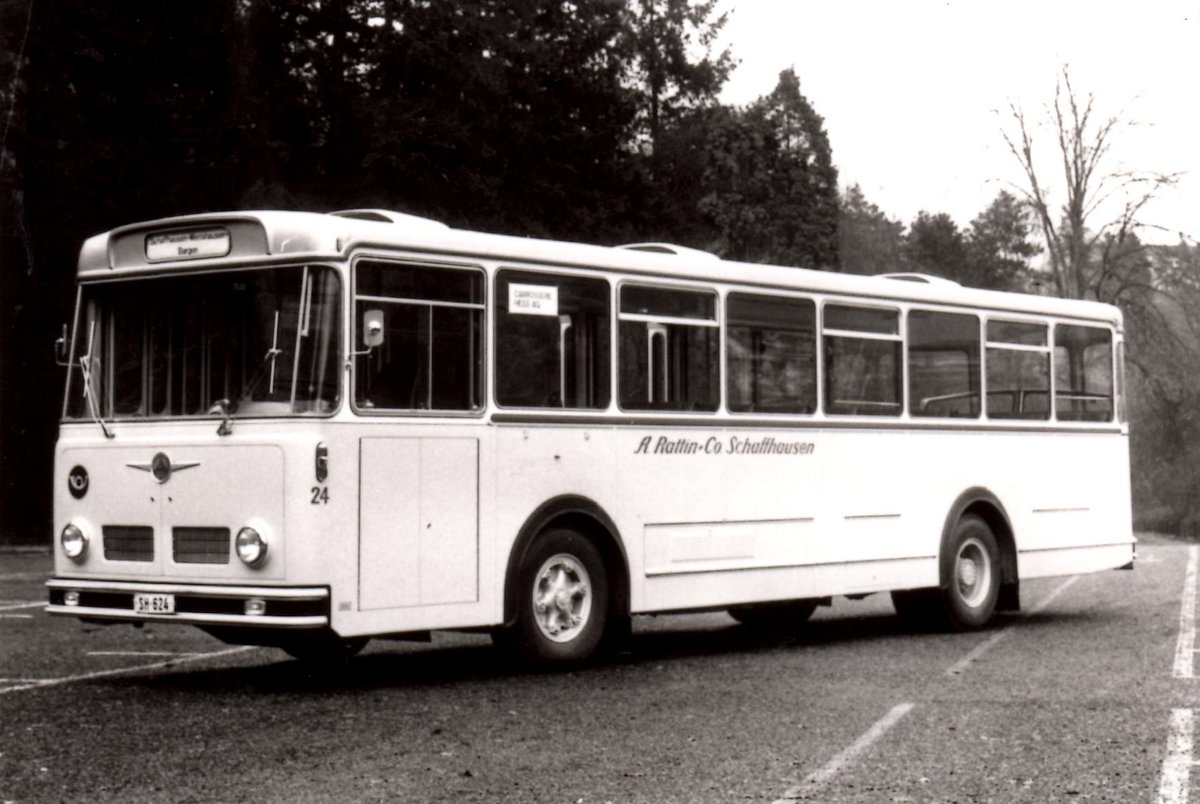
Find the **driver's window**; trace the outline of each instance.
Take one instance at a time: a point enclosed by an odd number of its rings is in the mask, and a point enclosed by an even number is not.
[[[484,275],[477,269],[409,264],[364,260],[356,265],[356,349],[366,351],[363,327],[367,311],[382,311],[382,342],[356,358],[355,381],[355,405],[361,410],[472,411],[482,408],[483,361]]]

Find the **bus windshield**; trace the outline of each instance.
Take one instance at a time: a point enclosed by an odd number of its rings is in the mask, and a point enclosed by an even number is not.
[[[330,414],[340,400],[341,332],[339,282],[336,272],[320,265],[276,268],[88,284],[83,286],[65,407],[67,420],[118,420],[178,417],[258,417]]]

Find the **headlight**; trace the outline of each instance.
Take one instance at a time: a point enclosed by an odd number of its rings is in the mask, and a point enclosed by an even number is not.
[[[66,556],[75,561],[81,562],[87,552],[88,540],[82,529],[74,524],[67,524],[60,535],[60,543]]]
[[[261,566],[266,560],[268,549],[267,541],[257,530],[251,527],[244,527],[237,533],[235,546],[239,558],[247,565],[251,567]]]

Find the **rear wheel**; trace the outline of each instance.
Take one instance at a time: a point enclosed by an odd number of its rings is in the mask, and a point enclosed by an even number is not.
[[[539,535],[530,547],[518,571],[517,590],[517,617],[513,626],[495,634],[495,642],[526,664],[537,667],[581,663],[593,654],[603,638],[608,620],[609,594],[607,574],[602,557],[596,547],[580,533],[567,529],[554,529]]]
[[[984,627],[994,614],[1000,588],[999,553],[995,537],[987,523],[976,515],[967,515],[960,520],[950,541],[951,548],[942,558],[941,603],[947,624],[957,630],[969,630]]]
[[[740,623],[749,627],[775,630],[798,626],[810,619],[820,602],[816,600],[797,600],[737,607],[728,610],[729,615]]]
[[[972,630],[986,626],[995,612],[1001,583],[999,552],[995,537],[987,523],[980,517],[969,513],[959,521],[946,544],[940,560],[941,585],[937,588],[894,591],[890,594],[897,614],[913,626],[956,630]]]

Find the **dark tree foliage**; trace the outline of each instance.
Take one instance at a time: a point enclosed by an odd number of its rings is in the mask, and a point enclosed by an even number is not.
[[[634,174],[626,144],[636,111],[634,97],[622,82],[628,60],[619,46],[624,36],[623,6],[603,0],[583,0],[574,4],[518,4],[488,0],[468,4],[347,0],[278,0],[248,3],[246,13],[251,64],[284,65],[276,84],[287,87],[263,121],[268,153],[276,154],[284,167],[251,190],[270,199],[290,192],[305,206],[382,206],[427,215],[455,225],[565,237],[589,236],[619,227]],[[248,115],[264,114],[248,106]]]
[[[134,220],[232,205],[240,180],[228,162],[232,84],[228,45],[235,26],[235,2],[122,0],[119,4],[41,0],[31,8],[28,2],[0,3],[0,63],[5,65],[4,143],[0,161],[0,408],[4,460],[0,462],[0,535],[25,542],[48,539],[52,455],[64,373],[54,365],[52,343],[72,311],[74,269],[79,246],[88,235]],[[18,75],[16,97],[9,91],[13,75]]]
[[[901,271],[913,271],[948,278],[970,287],[1017,291],[1036,285],[1029,261],[1041,250],[1028,239],[1032,236],[1031,215],[1027,207],[1008,193],[1002,191],[988,208],[977,216],[965,231],[947,214],[921,211],[906,232],[903,224],[890,218],[866,198],[859,186],[853,184],[842,197],[839,230],[839,250],[842,272],[869,275]]]
[[[945,213],[932,214],[922,210],[910,226],[905,245],[905,262],[908,270],[956,280],[961,279],[968,262],[966,238],[951,217]]]
[[[734,259],[827,269],[837,266],[839,208],[836,171],[823,121],[800,91],[799,80],[792,69],[782,72],[775,90],[745,110],[728,112],[713,125],[705,182],[708,190],[701,202],[701,210],[713,220],[721,234],[721,253]]]
[[[1189,369],[1200,361],[1200,329],[1194,313],[1200,306],[1200,255],[1193,244],[1181,242],[1176,246],[1145,246],[1128,237],[1117,255],[1114,243],[1096,247],[1108,256],[1095,256],[1108,262],[1106,281],[1100,286],[1106,300],[1117,302],[1124,313],[1128,386],[1132,402],[1130,450],[1134,470],[1131,476],[1136,529],[1174,534],[1194,540],[1200,532],[1200,497],[1194,492],[1200,480],[1200,374]]]
[[[639,99],[638,120],[640,138],[648,141],[653,152],[657,153],[665,131],[680,122],[680,117],[696,109],[711,106],[735,63],[729,49],[714,55],[713,46],[728,17],[728,13],[716,14],[717,0],[693,3],[686,0],[632,0],[630,7],[629,44],[631,51],[630,74]]]
[[[840,270],[845,273],[865,275],[873,275],[903,270],[904,226],[901,222],[891,219],[874,204],[868,201],[859,186],[855,184],[849,187],[842,198],[838,228]]]
[[[567,3],[439,2],[424,0],[132,0],[102,3],[73,0],[0,1],[0,347],[0,451],[20,459],[0,462],[0,537],[44,541],[49,528],[50,465],[64,372],[53,363],[51,344],[73,312],[75,255],[85,237],[132,221],[220,209],[385,207],[438,218],[456,226],[597,242],[640,240],[651,230],[663,239],[707,238],[695,212],[703,129],[688,128],[688,116],[712,106],[731,63],[728,54],[708,54],[722,20],[711,3],[670,0],[573,0]],[[638,140],[649,117],[658,117],[666,169],[652,170]]]
[[[635,223],[636,239],[668,241],[703,249],[713,248],[720,237],[712,222],[699,213],[697,202],[704,192],[705,158],[711,127],[723,112],[716,98],[735,63],[729,50],[714,52],[715,42],[729,15],[716,12],[717,2],[688,2],[684,0],[630,0],[626,37],[621,46],[630,59],[626,82],[633,90],[636,112],[631,140],[639,172],[639,185],[629,197],[629,219]]]
[[[721,242],[721,232],[710,216],[703,214],[700,204],[706,189],[706,164],[715,133],[722,132],[730,111],[724,107],[711,106],[681,113],[672,125],[664,127],[653,150],[653,170],[647,174],[646,191],[631,198],[631,214],[637,225],[637,240],[670,242],[705,250],[719,250]]]
[[[1032,214],[1026,205],[1007,192],[1002,190],[987,209],[973,220],[967,233],[967,270],[962,282],[971,286],[989,289],[1020,291],[1030,284],[1030,261],[1041,252],[1040,247],[1029,239],[1033,236]]]

